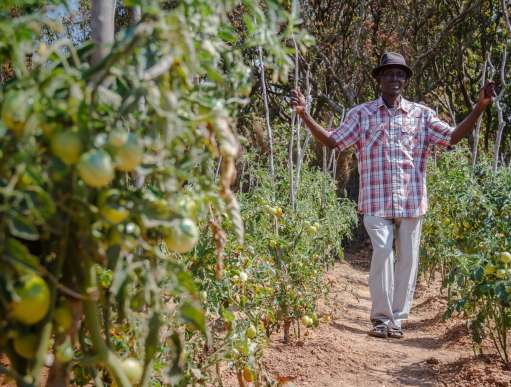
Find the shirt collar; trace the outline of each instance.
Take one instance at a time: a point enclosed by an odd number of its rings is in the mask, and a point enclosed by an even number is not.
[[[398,106],[397,108],[402,110],[406,113],[408,113],[409,112],[411,107],[411,103],[403,97],[401,95],[399,98]],[[381,95],[380,95],[377,101],[377,104],[378,108],[385,107],[386,107],[386,105]]]

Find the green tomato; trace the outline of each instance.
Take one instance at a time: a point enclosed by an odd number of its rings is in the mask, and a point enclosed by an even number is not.
[[[57,347],[56,352],[56,358],[58,362],[62,363],[66,363],[72,360],[74,355],[74,351],[70,341],[69,342],[69,338],[65,338],[67,339]]]
[[[307,327],[311,327],[313,325],[313,321],[312,318],[307,315],[304,315],[302,318],[302,323]]]
[[[116,129],[111,132],[109,136],[109,142],[112,146],[117,147],[121,147],[127,142],[129,135],[130,134],[126,131],[121,129]]]
[[[114,170],[110,156],[106,151],[92,149],[81,156],[77,167],[79,175],[86,184],[92,187],[99,188],[107,185],[114,179]]]
[[[19,137],[23,134],[30,110],[30,105],[27,100],[27,96],[24,92],[17,90],[11,90],[5,94],[2,106],[1,116],[4,123],[7,128],[12,131]]]
[[[510,253],[506,251],[501,253],[500,253],[499,257],[499,261],[504,264],[508,264],[511,263],[511,253]]]
[[[65,132],[60,132],[52,136],[51,143],[51,148],[53,153],[61,160],[66,164],[69,165],[75,164],[79,159],[82,149],[82,144],[80,138],[78,134],[74,132],[67,131]]]
[[[101,193],[98,200],[98,204],[101,215],[110,223],[114,225],[118,224],[125,221],[128,217],[129,213],[128,209],[120,205],[121,198],[120,191],[113,189],[111,189]]]
[[[136,138],[133,134],[129,134],[126,142],[120,147],[116,150],[115,157],[115,168],[121,171],[127,172],[135,169],[142,162],[143,154],[143,149]]]
[[[312,235],[316,234],[318,230],[314,225],[309,225],[311,226],[307,226],[306,229],[307,232]]]
[[[138,360],[131,358],[126,358],[122,363],[122,368],[128,379],[132,384],[138,384],[140,381],[143,374],[143,368],[141,364]]]
[[[245,333],[248,338],[253,339],[257,336],[257,331],[256,327],[252,324],[246,329]]]
[[[171,222],[171,226],[167,229],[164,239],[168,249],[180,253],[185,253],[192,250],[198,241],[199,237],[198,229],[195,223],[191,219],[185,218],[183,219],[176,219]]]
[[[48,312],[50,304],[50,291],[44,279],[37,275],[31,274],[21,278],[21,285],[16,287],[15,290],[17,298],[9,305],[10,313],[10,317],[23,324],[28,325],[36,324],[44,318]]]
[[[55,309],[53,317],[55,322],[57,326],[57,332],[62,333],[66,332],[71,328],[73,320],[72,312],[69,306],[67,304],[59,306]]]
[[[123,222],[127,219],[129,215],[129,211],[126,208],[122,207],[118,207],[116,208],[108,206],[105,206],[100,208],[101,215],[109,222],[114,225]]]
[[[26,359],[30,359],[34,358],[37,350],[38,340],[36,334],[24,334],[16,337],[13,344],[15,352],[20,356]]]
[[[248,274],[246,272],[242,271],[239,273],[239,277],[242,282],[246,282],[248,279]]]
[[[492,265],[488,264],[490,265],[485,266],[484,271],[485,276],[487,276],[487,277],[495,274],[496,270],[496,267]]]

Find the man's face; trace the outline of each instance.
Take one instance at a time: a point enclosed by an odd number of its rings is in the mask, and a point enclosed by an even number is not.
[[[398,67],[388,67],[381,70],[377,77],[379,82],[382,94],[393,96],[399,96],[402,92],[407,82],[407,73],[402,69]]]

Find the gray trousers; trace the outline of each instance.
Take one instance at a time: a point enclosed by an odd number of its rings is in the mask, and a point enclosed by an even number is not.
[[[390,327],[401,328],[401,322],[408,318],[414,294],[418,266],[420,238],[422,222],[422,217],[412,218],[382,218],[364,214],[364,225],[370,237],[373,249],[369,280],[369,286],[372,303],[370,318],[373,323],[382,322]],[[394,254],[393,247],[395,237],[396,254]]]

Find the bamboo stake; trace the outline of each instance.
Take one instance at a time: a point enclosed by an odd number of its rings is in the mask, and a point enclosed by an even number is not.
[[[507,5],[506,3],[510,1],[502,0],[501,0],[501,4],[503,9],[503,12],[507,28],[509,32],[509,33],[511,37],[511,22],[509,18],[509,14],[507,9]]]
[[[507,86],[505,76],[505,70],[507,59],[507,46],[504,46],[504,50],[502,55],[502,59],[500,71],[501,85],[501,90],[495,99],[495,104],[497,112],[498,124],[498,129],[495,142],[494,149],[494,162],[493,169],[494,173],[497,170],[499,158],[500,149],[502,138],[503,131],[505,126],[505,123],[503,115],[503,108],[501,105],[501,101],[504,95],[505,90]]]
[[[265,111],[265,118],[267,127],[267,131],[269,146],[270,156],[269,165],[270,175],[273,184],[275,180],[274,158],[273,151],[273,134],[270,119],[267,90],[266,86],[265,75],[265,68],[263,59],[262,50],[261,46],[258,46],[259,63],[261,84],[263,95],[263,99]]]
[[[300,124],[300,119],[295,110],[293,110],[291,117],[291,133],[289,145],[288,150],[288,168],[290,191],[290,200],[291,208],[295,209],[295,186],[294,163],[293,156],[294,148],[295,132],[298,132],[298,128]],[[293,41],[295,49],[295,67],[294,88],[298,90],[299,84],[298,80],[299,78],[299,66],[298,47],[295,40],[293,35]],[[293,1],[293,10],[295,5]],[[299,143],[299,137],[298,140]]]
[[[295,195],[294,200],[294,204],[293,208],[297,207],[296,206],[296,197],[299,187],[299,185],[301,170],[305,153],[310,141],[312,136],[310,131],[308,131],[303,146],[299,148],[298,157],[297,156],[296,175],[294,181],[295,187],[293,191],[294,195]],[[308,113],[310,111],[311,97],[310,72],[307,69],[306,76],[306,104],[305,108]],[[297,142],[300,142],[299,138],[297,138]],[[299,122],[298,129],[300,126]]]
[[[472,153],[472,168],[474,168],[476,164],[477,160],[478,152],[478,146],[480,135],[480,130],[482,119],[482,114],[477,121],[475,129],[473,134],[474,142]],[[483,67],[482,72],[481,83],[481,87],[483,87],[485,83],[486,79],[486,73],[487,69],[490,59],[490,52],[488,51]]]

